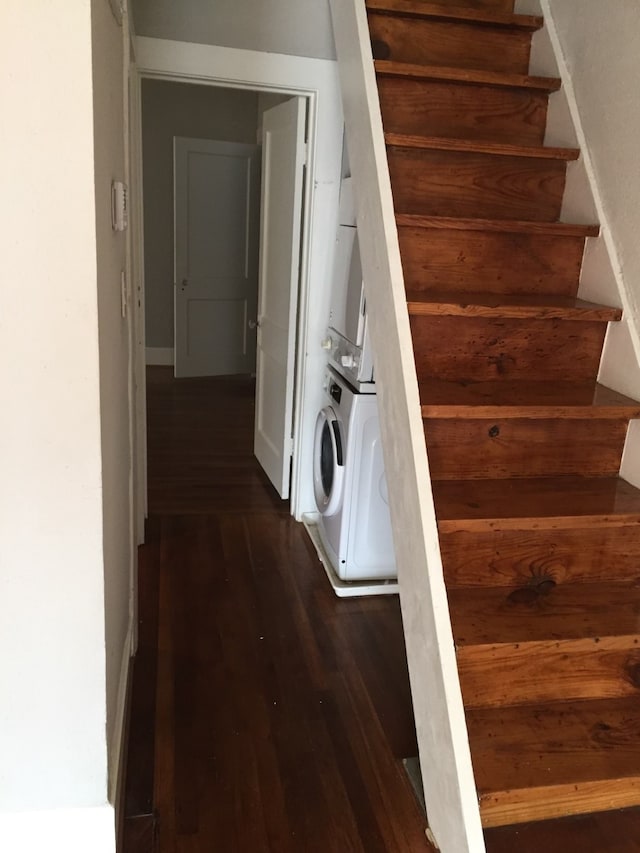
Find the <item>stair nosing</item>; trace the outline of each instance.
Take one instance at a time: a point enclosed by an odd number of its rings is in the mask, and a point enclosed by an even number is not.
[[[560,78],[534,76],[502,72],[454,68],[445,66],[431,66],[407,63],[401,63],[389,60],[374,60],[375,71],[380,76],[408,77],[408,78],[440,81],[473,85],[485,85],[512,88],[530,89],[551,92],[557,91],[562,85]]]
[[[528,402],[525,397],[518,402],[509,399],[508,393],[500,402],[491,402],[491,396],[497,384],[504,393],[504,383],[494,381],[465,384],[453,381],[437,383],[441,388],[434,387],[433,382],[425,381],[419,385],[422,419],[480,419],[507,418],[540,419],[558,418],[582,420],[627,419],[640,417],[640,402],[617,392],[597,382],[586,383],[566,382],[560,390],[567,391],[582,386],[582,390],[591,396],[591,401],[578,403],[566,402],[566,398],[560,402],[535,399],[535,393]],[[464,389],[485,388],[488,393],[486,398],[470,397],[464,401]],[[518,387],[530,392],[535,390],[537,386],[549,386],[546,382],[518,382]],[[610,395],[610,399],[600,403],[597,396]],[[455,399],[447,399],[447,390],[453,391]],[[439,402],[429,401],[429,395],[434,398],[434,390]]]
[[[534,32],[544,27],[544,18],[540,16],[503,12],[495,12],[452,6],[448,10],[437,4],[427,2],[421,3],[422,8],[404,8],[400,6],[390,9],[389,4],[393,5],[393,0],[367,0],[366,5],[367,12],[397,17],[420,18],[427,20],[444,20],[473,25],[488,26]]]
[[[571,501],[580,495],[568,494],[566,511],[553,514],[540,514],[541,507],[533,502],[528,508],[531,512],[525,515],[506,515],[502,511],[491,512],[491,505],[484,514],[465,513],[462,506],[458,512],[441,517],[440,505],[445,498],[437,494],[437,487],[434,494],[438,529],[441,534],[465,531],[474,532],[557,529],[596,527],[615,527],[640,525],[640,494],[637,508],[623,509],[607,504],[603,510],[571,513]],[[461,484],[468,490],[483,483],[499,484],[501,489],[518,484],[538,488],[543,484],[554,484],[555,492],[559,483],[584,486],[594,482],[607,485],[615,484],[616,500],[621,486],[639,491],[618,476],[589,477],[583,478],[572,476],[508,478],[493,480],[480,479],[476,480],[436,480],[433,484],[445,489],[455,483]]]
[[[581,153],[579,149],[569,148],[538,146],[521,146],[498,142],[494,143],[489,141],[441,137],[423,136],[386,132],[385,139],[387,147],[426,150],[435,150],[465,153],[478,153],[499,156],[510,156],[537,159],[571,161],[577,160]]]
[[[553,305],[551,298],[546,305],[528,305],[524,302],[518,303],[517,298],[505,299],[503,304],[492,305],[481,302],[481,294],[465,293],[454,299],[450,298],[455,294],[442,294],[443,299],[433,299],[428,292],[410,291],[406,293],[409,316],[451,316],[477,318],[532,319],[553,319],[577,322],[616,322],[622,319],[622,309],[591,303],[576,299],[573,305]],[[500,295],[493,295],[492,301],[499,302]]]
[[[468,218],[427,216],[418,214],[396,213],[395,218],[398,227],[409,227],[444,230],[464,230],[546,234],[552,236],[598,237],[600,233],[600,225],[586,225],[557,222],[546,222],[525,220]]]

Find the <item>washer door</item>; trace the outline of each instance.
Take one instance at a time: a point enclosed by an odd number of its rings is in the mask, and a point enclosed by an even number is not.
[[[344,471],[343,440],[339,421],[332,407],[326,407],[320,411],[316,422],[314,446],[314,489],[316,504],[320,512],[325,516],[331,516],[337,512],[341,505]]]

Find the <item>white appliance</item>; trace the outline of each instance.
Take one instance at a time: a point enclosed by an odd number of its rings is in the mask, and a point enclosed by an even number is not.
[[[319,513],[318,534],[335,574],[340,581],[366,581],[396,578],[395,559],[381,444],[376,396],[372,394],[359,394],[332,368],[328,366],[325,379],[325,405],[317,417],[314,447],[314,490]],[[342,594],[334,584],[337,594]]]
[[[340,215],[335,250],[328,331],[323,345],[327,352],[329,363],[345,376],[360,393],[375,393],[373,359],[367,326],[366,305],[363,287],[362,272],[350,177],[342,180],[340,199]]]

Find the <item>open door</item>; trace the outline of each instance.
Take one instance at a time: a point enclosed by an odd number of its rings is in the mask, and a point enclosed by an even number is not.
[[[174,337],[176,377],[252,374],[255,368],[255,329],[257,286],[259,194],[258,145],[174,137],[174,230],[175,244]]]
[[[289,497],[292,443],[296,324],[299,278],[303,183],[303,173],[305,161],[305,99],[299,96],[266,111],[263,116],[262,182],[258,303],[258,319],[254,453],[283,500]]]

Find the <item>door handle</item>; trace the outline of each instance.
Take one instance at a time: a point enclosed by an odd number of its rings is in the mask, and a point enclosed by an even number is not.
[[[183,278],[180,284],[181,289],[184,290],[188,285],[188,280],[187,278]]]
[[[260,321],[258,320],[252,321],[254,320],[250,320],[248,323],[250,329],[255,329],[260,327]]]

